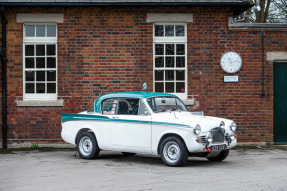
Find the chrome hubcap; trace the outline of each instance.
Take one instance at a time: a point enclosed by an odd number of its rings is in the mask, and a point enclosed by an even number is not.
[[[93,149],[93,145],[92,140],[87,136],[85,136],[81,138],[79,144],[79,149],[81,153],[82,154],[86,156],[88,156],[90,153],[91,155],[91,153]]]
[[[164,157],[169,163],[173,163],[177,162],[180,156],[180,149],[179,145],[175,142],[173,141],[169,141],[171,142],[166,143],[164,147],[163,152]]]

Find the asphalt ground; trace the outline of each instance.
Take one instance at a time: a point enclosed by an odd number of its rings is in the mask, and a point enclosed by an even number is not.
[[[84,160],[77,156],[75,150],[42,150],[16,150],[0,151],[0,191],[73,191],[100,190],[117,191],[134,190],[138,191],[149,190],[204,191],[272,191],[287,191],[287,149],[252,149],[240,148],[231,151],[227,159],[222,162],[210,162],[204,158],[189,158],[186,166],[182,167],[169,167],[164,164],[158,156],[137,155],[130,157],[125,157],[121,153],[111,152],[101,152],[99,158],[94,160]]]

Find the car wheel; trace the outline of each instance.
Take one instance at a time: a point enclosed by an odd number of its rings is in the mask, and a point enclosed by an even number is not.
[[[132,156],[136,154],[136,153],[123,152],[121,153],[125,156]]]
[[[77,143],[77,148],[78,152],[81,157],[81,158],[86,159],[92,159],[97,157],[100,151],[100,150],[97,143],[96,139],[93,133],[87,132],[82,132],[78,138]]]
[[[187,161],[188,157],[188,152],[184,143],[180,138],[171,136],[173,137],[168,137],[163,140],[160,145],[160,152],[161,158],[164,163],[169,166],[180,166],[184,165]]]
[[[213,157],[207,157],[208,160],[214,162],[220,162],[227,158],[228,154],[229,154],[229,150],[224,150],[220,152],[217,156]]]

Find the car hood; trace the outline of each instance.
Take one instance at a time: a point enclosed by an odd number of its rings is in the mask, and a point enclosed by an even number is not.
[[[166,112],[156,113],[152,116],[152,120],[154,121],[172,123],[180,124],[189,126],[193,128],[198,124],[202,127],[201,128],[202,132],[206,132],[211,130],[212,128],[219,127],[222,120],[223,121],[225,122],[226,126],[230,124],[231,124],[232,121],[225,119],[215,117],[211,117],[200,115],[195,115],[190,112],[176,111],[169,111],[171,112]]]

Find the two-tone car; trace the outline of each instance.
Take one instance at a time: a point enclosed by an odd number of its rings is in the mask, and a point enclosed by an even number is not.
[[[211,161],[223,161],[228,155],[230,149],[236,145],[237,141],[235,132],[236,128],[236,123],[231,120],[221,118],[204,116],[201,112],[190,112],[181,100],[173,94],[149,92],[130,92],[112,93],[101,96],[95,100],[90,110],[75,114],[62,114],[62,130],[61,135],[64,141],[76,145],[79,155],[84,159],[91,159],[96,158],[101,150],[105,150],[122,152],[125,155],[141,154],[160,155],[163,162],[169,166],[180,166],[185,164],[189,157],[204,157]]]

